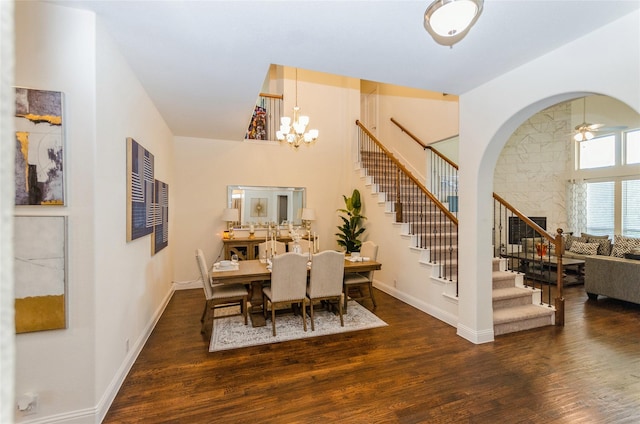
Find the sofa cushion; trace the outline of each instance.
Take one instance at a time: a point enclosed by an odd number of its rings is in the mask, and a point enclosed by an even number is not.
[[[598,248],[599,244],[597,243],[585,243],[577,241],[573,241],[570,251],[575,253],[589,255],[597,255]]]
[[[581,236],[587,239],[609,239],[609,236],[607,235],[594,235],[586,233],[581,233]]]
[[[640,238],[636,238],[626,237],[619,235],[614,235],[614,243],[613,250],[611,256],[623,258],[625,253],[630,253],[632,249],[640,248]]]
[[[587,243],[597,243],[598,245],[597,254],[600,255],[608,256],[611,254],[612,248],[612,244],[610,239],[606,238],[593,238],[589,237],[587,240]]]
[[[583,242],[583,243],[587,242],[587,238],[585,237],[580,237],[569,234],[565,238],[565,248],[566,250],[570,250],[572,243],[575,241]]]

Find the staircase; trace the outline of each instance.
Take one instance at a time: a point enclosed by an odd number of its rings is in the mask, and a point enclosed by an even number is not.
[[[550,325],[554,325],[555,317],[555,309],[541,303],[541,298],[542,293],[540,289],[523,287],[523,274],[503,270],[506,268],[506,259],[494,258],[492,275],[493,287],[492,291],[493,307],[494,336]]]
[[[357,169],[379,201],[385,202],[385,212],[396,212],[396,221],[404,225],[404,233],[412,235],[412,247],[424,249],[428,262],[437,268],[437,278],[457,283],[458,254],[457,221],[449,212],[443,212],[438,204],[426,194],[426,188],[411,176],[407,177],[401,174],[409,172],[365,129],[366,143],[375,142],[381,151],[373,151],[370,144],[363,148],[362,139],[360,143],[360,160]],[[494,336],[555,324],[555,309],[541,302],[542,292],[538,289],[525,287],[523,283],[523,274],[506,270],[506,259],[493,258],[493,306]]]

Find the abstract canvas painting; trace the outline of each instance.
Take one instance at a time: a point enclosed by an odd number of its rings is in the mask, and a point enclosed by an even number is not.
[[[165,248],[168,244],[168,218],[169,214],[168,193],[168,185],[165,183],[156,179],[155,184],[154,203],[153,207],[154,213],[154,228],[152,240],[152,255]]]
[[[16,333],[21,333],[66,328],[66,277],[67,273],[66,252],[66,216],[16,216],[14,222],[15,235],[14,240],[15,308],[15,319]]]
[[[64,205],[64,194],[63,163],[64,156],[63,143],[62,92],[30,89],[15,87],[15,128],[16,132],[15,181],[15,205]]]
[[[151,234],[153,230],[154,170],[154,156],[132,138],[127,138],[127,241],[129,241]]]

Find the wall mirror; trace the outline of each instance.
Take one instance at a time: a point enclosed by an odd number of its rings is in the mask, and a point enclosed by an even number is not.
[[[240,228],[247,227],[251,224],[258,226],[267,225],[271,223],[300,225],[302,224],[301,213],[306,204],[306,189],[302,187],[245,186],[229,185],[228,190],[228,207],[238,209],[240,220],[235,227]]]

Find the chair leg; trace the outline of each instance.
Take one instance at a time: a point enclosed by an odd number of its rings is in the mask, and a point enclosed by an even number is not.
[[[314,300],[310,299],[310,310],[311,326],[311,330],[314,331],[315,331],[314,320],[314,310],[313,301]]]
[[[205,318],[209,317],[208,316],[209,301],[207,300],[205,303],[204,309],[201,318],[201,334],[204,334],[205,330],[205,322],[206,324]]]
[[[276,336],[276,332],[275,317],[275,308],[272,302],[271,312],[272,318],[271,316],[272,322],[272,332],[274,337]]]
[[[340,296],[339,303],[338,301],[339,307],[339,311],[341,326],[344,327],[343,310],[343,300],[344,294],[343,292]]]
[[[262,300],[263,300],[262,304],[263,310],[263,314],[266,321],[267,318],[267,299],[265,295],[263,293]]]
[[[303,327],[305,332],[307,331],[306,316],[306,298],[304,299],[302,299],[302,309]]]
[[[246,325],[248,324],[247,297],[243,297],[242,304],[241,306],[244,317],[244,324]]]
[[[373,291],[373,287],[372,282],[369,282],[368,287],[369,285],[369,290],[371,299],[373,304],[373,305],[374,310],[377,306],[374,295]]]
[[[344,311],[346,314],[347,310],[347,305],[348,291],[348,287],[345,285],[343,285],[343,294],[344,298],[343,303]]]

